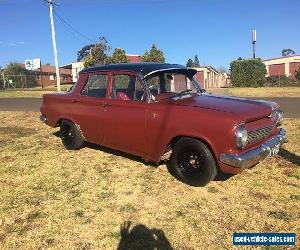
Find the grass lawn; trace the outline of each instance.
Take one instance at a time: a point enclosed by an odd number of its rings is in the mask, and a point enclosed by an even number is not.
[[[232,249],[232,232],[294,232],[300,234],[300,120],[288,119],[284,122],[288,132],[289,143],[285,144],[279,155],[264,161],[253,168],[223,181],[214,181],[205,187],[199,188],[191,187],[178,181],[168,173],[165,164],[156,168],[145,164],[137,158],[94,146],[90,146],[78,151],[66,151],[57,135],[58,129],[49,128],[38,121],[38,113],[0,112],[0,229],[0,249],[43,249],[47,248],[60,249],[116,249],[118,245],[129,248],[138,247],[142,249],[150,246],[162,249],[173,247],[177,249]]]
[[[32,88],[24,89],[16,89],[0,90],[0,98],[9,98],[22,97],[20,98],[29,97],[40,98],[44,95],[43,94],[51,93],[55,93],[56,91],[56,87],[52,86],[53,87],[47,87],[42,89],[41,87]],[[62,85],[61,88],[62,91],[66,91],[71,85]]]
[[[228,88],[208,89],[207,91],[212,93],[219,94],[229,95],[233,96],[250,97],[300,97],[300,87],[261,87],[259,88]]]

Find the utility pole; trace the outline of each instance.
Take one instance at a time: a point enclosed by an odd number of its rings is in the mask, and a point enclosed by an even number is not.
[[[252,37],[253,51],[253,58],[256,58],[256,29],[253,29],[252,32]]]
[[[6,83],[5,79],[4,72],[2,72],[3,81],[4,89],[6,88]]]
[[[56,71],[57,89],[58,93],[59,92],[61,91],[60,80],[59,66],[58,59],[56,43],[56,37],[54,25],[53,14],[53,0],[48,0],[50,12],[51,29],[52,35],[52,39],[54,54],[55,63]]]

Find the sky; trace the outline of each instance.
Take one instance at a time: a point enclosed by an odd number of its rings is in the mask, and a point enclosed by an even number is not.
[[[67,28],[59,18],[55,16],[55,23],[58,53],[60,66],[76,61],[77,51],[92,41],[97,41],[98,37],[105,36],[112,48],[123,48],[129,54],[143,54],[154,42],[165,54],[166,62],[173,63],[186,64],[187,60],[197,54],[202,65],[210,65],[217,68],[222,67],[229,68],[231,61],[239,57],[248,58],[252,56],[251,32],[254,27],[257,31],[257,56],[266,59],[281,56],[282,49],[290,48],[300,55],[300,0],[172,0],[56,0],[55,12],[76,30],[76,32]],[[54,64],[54,60],[49,15],[49,6],[45,0],[0,0],[0,66],[4,67],[8,63],[12,61],[23,62],[27,59],[40,58],[43,64],[47,63]]]

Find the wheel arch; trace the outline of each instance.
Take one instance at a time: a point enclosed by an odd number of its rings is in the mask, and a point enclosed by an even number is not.
[[[182,134],[183,135],[177,135],[171,138],[165,148],[163,154],[168,151],[169,148],[173,149],[173,148],[178,141],[183,138],[189,138],[197,140],[205,144],[211,152],[215,160],[217,165],[218,161],[215,149],[213,148],[212,144],[208,139],[203,137],[197,136],[186,135]]]
[[[56,124],[54,125],[57,127],[59,127],[62,121],[65,120],[71,122],[76,125],[76,121],[75,123],[71,118],[63,116],[64,117],[59,117],[57,120]]]

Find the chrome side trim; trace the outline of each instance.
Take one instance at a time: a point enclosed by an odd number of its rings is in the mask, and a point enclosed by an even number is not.
[[[236,154],[222,153],[219,158],[222,163],[238,168],[245,169],[253,166],[267,157],[272,149],[277,145],[281,146],[285,141],[286,139],[286,133],[285,129],[281,128],[280,127],[279,133],[270,139],[260,146],[256,148],[241,154]]]

